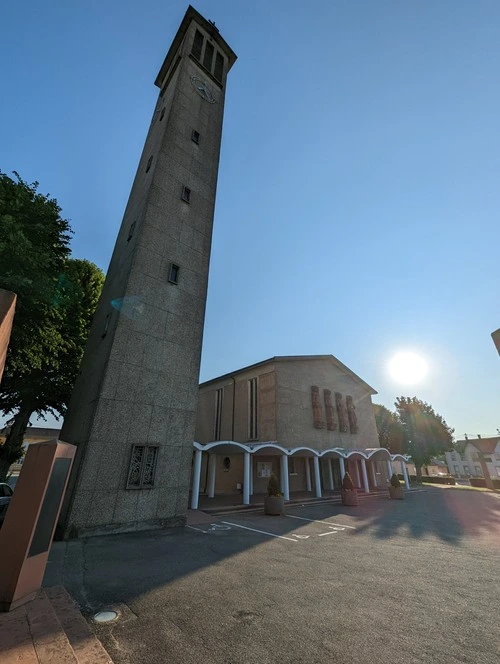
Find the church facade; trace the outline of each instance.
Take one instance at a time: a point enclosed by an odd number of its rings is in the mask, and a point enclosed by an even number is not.
[[[275,357],[203,383],[200,388],[195,437],[195,453],[191,507],[198,508],[200,492],[212,497],[218,494],[243,493],[243,503],[249,504],[252,494],[265,494],[270,474],[276,474],[286,500],[295,492],[308,492],[321,498],[325,491],[339,490],[345,472],[349,472],[358,488],[367,493],[374,489],[385,487],[393,471],[401,471],[407,480],[404,458],[380,447],[371,398],[377,392],[333,355]]]

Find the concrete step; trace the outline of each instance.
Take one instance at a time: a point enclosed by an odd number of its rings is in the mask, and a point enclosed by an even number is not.
[[[78,660],[51,603],[42,589],[33,601],[27,603],[24,607],[34,649],[39,664],[78,664]]]
[[[61,586],[55,586],[44,589],[51,604],[75,654],[78,664],[113,664],[112,660],[109,655],[95,635],[90,625],[82,615],[77,605],[66,590]]]

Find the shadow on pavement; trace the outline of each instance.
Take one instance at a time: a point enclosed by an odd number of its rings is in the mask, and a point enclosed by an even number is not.
[[[402,535],[418,538],[433,536],[449,544],[459,545],[464,537],[490,537],[496,528],[498,534],[500,515],[500,501],[489,494],[477,492],[472,496],[470,492],[451,488],[429,487],[425,490],[425,499],[418,500],[418,509],[415,503],[416,494],[407,494],[405,501],[377,501],[372,503],[372,514],[366,523],[357,528],[357,533],[370,532],[377,538],[384,539]]]

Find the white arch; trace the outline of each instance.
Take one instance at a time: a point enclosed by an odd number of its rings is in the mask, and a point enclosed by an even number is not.
[[[397,460],[401,460],[405,462],[406,463],[411,463],[411,458],[410,456],[397,453],[398,454],[391,455],[391,460],[393,461]]]
[[[249,446],[236,441],[215,441],[204,444],[201,444],[195,441],[193,444],[196,449],[203,451],[208,451],[214,448],[222,446],[234,446],[240,448],[245,452],[252,453],[252,447]]]
[[[304,451],[308,452],[313,456],[320,456],[320,453],[315,450],[306,446],[300,446],[302,447],[293,448],[289,449],[288,454],[288,456],[292,456],[299,452]]]
[[[391,456],[389,452],[386,448],[370,448],[365,450],[367,454],[367,459],[369,459],[373,457],[378,454],[378,455],[383,454],[381,455],[385,455],[388,460],[392,457]]]
[[[260,443],[256,445],[252,446],[250,451],[255,454],[263,449],[268,448],[279,451],[284,455],[289,456],[289,451],[276,443],[268,442],[266,443]]]
[[[362,450],[351,450],[346,452],[346,454],[345,458],[348,459],[354,456],[358,456],[366,460],[369,458],[367,454]]]
[[[328,449],[323,451],[319,453],[318,454],[319,458],[324,457],[328,454],[335,454],[339,457],[341,457],[345,460],[347,458],[347,454],[343,448],[330,448]]]

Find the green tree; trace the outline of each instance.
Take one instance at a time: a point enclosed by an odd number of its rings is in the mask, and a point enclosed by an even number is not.
[[[397,415],[386,407],[379,404],[373,404],[374,411],[380,446],[386,448],[393,454],[403,453],[404,437],[403,432],[400,424]]]
[[[417,481],[421,483],[422,473],[422,466],[429,464],[432,457],[449,450],[453,449],[453,429],[448,426],[443,417],[435,412],[431,405],[415,397],[398,397],[395,403],[397,415],[404,437],[404,444],[405,452],[411,456],[416,468]]]
[[[69,243],[71,235],[70,223],[61,217],[61,210],[56,200],[37,193],[38,183],[28,184],[15,172],[15,180],[0,172],[0,287],[16,292],[18,297],[4,375],[0,388],[0,410],[3,415],[11,415],[10,428],[5,442],[0,448],[0,481],[6,477],[9,466],[21,457],[23,436],[33,414],[43,417],[46,412],[58,416],[64,414],[82,355],[93,312],[102,287],[104,277],[98,268],[87,261],[70,259]]]

